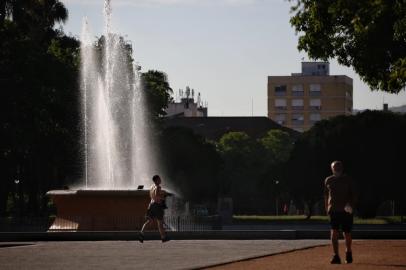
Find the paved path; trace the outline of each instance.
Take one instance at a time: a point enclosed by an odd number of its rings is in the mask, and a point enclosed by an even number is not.
[[[242,230],[322,230],[329,231],[331,226],[327,223],[322,224],[312,223],[308,224],[302,223],[293,224],[285,223],[287,224],[276,223],[272,224],[270,221],[270,224],[254,225],[255,224],[235,225],[224,225],[223,228],[224,231]],[[358,231],[368,230],[385,231],[402,230],[406,230],[406,224],[354,224],[353,230]]]
[[[87,269],[109,270],[116,269],[146,269],[150,270],[157,269],[161,270],[180,269],[195,269],[212,265],[261,256],[327,244],[327,240],[189,240],[191,241],[181,240],[177,241],[171,241],[163,244],[159,241],[147,241],[142,244],[135,241],[104,241],[82,242],[40,242],[25,246],[10,246],[14,243],[0,243],[0,270],[7,270],[26,269],[35,270],[56,269],[60,270]]]
[[[353,248],[354,260],[354,264],[331,265],[329,262],[332,253],[331,246],[326,246],[316,247],[304,250],[299,250],[287,253],[270,256],[209,268],[211,270],[260,270],[264,269],[269,270],[289,270],[293,269],[310,270],[320,270],[337,269],[344,270],[348,269],[365,270],[389,270],[406,269],[406,240],[359,240],[354,242]],[[344,246],[341,240],[340,250],[342,257],[344,263]]]

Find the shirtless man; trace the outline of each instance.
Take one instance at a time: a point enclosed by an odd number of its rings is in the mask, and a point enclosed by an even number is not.
[[[164,221],[163,219],[164,215],[164,211],[166,207],[165,202],[165,196],[167,195],[165,191],[161,189],[161,179],[158,175],[154,175],[152,179],[154,183],[150,189],[150,196],[151,200],[147,210],[146,217],[146,221],[142,227],[139,236],[139,241],[142,243],[144,239],[144,230],[149,223],[156,220],[158,225],[158,229],[162,240],[162,242],[166,242],[170,240],[167,236],[163,226]]]

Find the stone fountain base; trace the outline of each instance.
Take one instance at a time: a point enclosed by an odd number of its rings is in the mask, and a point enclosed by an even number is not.
[[[55,190],[47,192],[57,209],[57,215],[52,225],[50,226],[49,231],[107,231],[130,230],[140,230],[145,218],[146,209],[150,200],[148,190]]]

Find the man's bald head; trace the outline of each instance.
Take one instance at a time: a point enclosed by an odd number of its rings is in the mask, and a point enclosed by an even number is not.
[[[343,163],[340,161],[333,161],[331,164],[331,169],[334,175],[341,175],[343,171]]]

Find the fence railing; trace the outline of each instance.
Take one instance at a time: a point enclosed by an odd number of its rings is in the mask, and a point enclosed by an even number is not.
[[[0,218],[0,232],[45,232],[49,231],[53,232],[62,231],[131,231],[140,230],[145,221],[144,217],[97,217],[76,216],[72,217],[33,217],[11,218]],[[167,216],[164,220],[164,226],[169,231],[195,231],[218,230],[222,230],[222,222],[220,216]],[[146,226],[146,231],[153,231],[157,230],[156,223]]]

